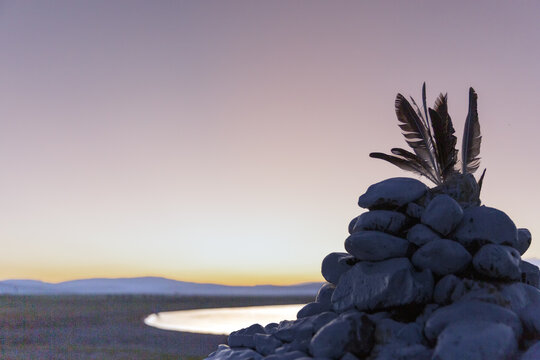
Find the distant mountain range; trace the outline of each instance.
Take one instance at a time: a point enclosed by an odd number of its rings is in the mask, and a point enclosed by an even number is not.
[[[170,295],[243,296],[315,296],[322,283],[308,283],[289,286],[260,285],[254,286],[231,286],[212,284],[204,284],[178,281],[159,277],[140,277],[134,278],[103,279],[103,278],[77,280],[56,283],[49,283],[33,280],[10,280],[0,281],[0,294],[41,295],[70,294],[92,295],[107,294],[137,294]]]
[[[140,277],[136,278],[127,278],[109,279],[99,278],[68,281],[59,283],[49,283],[33,280],[10,280],[0,281],[0,295],[5,294],[35,295],[76,294],[87,295],[98,294],[140,294],[163,295],[244,296],[315,296],[322,283],[309,283],[287,286],[262,285],[252,286],[230,286],[214,284],[204,284],[178,281],[159,277]],[[523,259],[540,267],[540,259],[536,258]]]

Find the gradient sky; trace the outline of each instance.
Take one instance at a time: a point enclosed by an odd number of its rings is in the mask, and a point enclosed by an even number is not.
[[[508,213],[519,227],[529,227],[534,237],[539,233],[540,121],[537,109],[540,95],[540,1],[265,1],[0,1],[0,279],[23,278],[57,281],[79,278],[154,275],[189,281],[241,284],[320,281],[320,263],[327,252],[342,251],[350,219],[363,212],[355,203],[370,184],[392,176],[411,176],[383,161],[368,158],[369,152],[405,146],[393,109],[396,92],[419,98],[423,80],[427,82],[428,103],[432,105],[439,92],[447,92],[459,144],[467,109],[468,86],[473,86],[479,94],[479,114],[483,137],[481,169],[487,168],[482,201]],[[540,257],[540,241],[536,241],[524,257]]]

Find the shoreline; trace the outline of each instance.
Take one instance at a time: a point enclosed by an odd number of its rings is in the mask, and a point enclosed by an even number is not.
[[[197,297],[130,295],[62,295],[58,296],[44,295],[0,295],[0,358],[14,360],[31,359],[87,360],[99,358],[112,360],[129,358],[133,360],[172,359],[194,360],[201,359],[216,349],[219,344],[226,343],[227,336],[202,334],[157,329],[144,324],[143,319],[150,314],[157,312],[224,307],[233,307],[267,305],[281,305],[313,301],[312,297]]]

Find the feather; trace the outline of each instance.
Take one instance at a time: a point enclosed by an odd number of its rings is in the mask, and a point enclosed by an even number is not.
[[[482,187],[485,174],[487,169],[483,169],[485,170],[483,171],[481,176],[478,182],[478,188],[479,188],[478,192],[479,196],[482,188]]]
[[[477,95],[472,86],[469,90],[469,109],[465,124],[464,133],[462,141],[462,174],[473,173],[478,169],[480,163],[479,152],[480,154],[481,136],[480,127],[477,110]]]
[[[427,162],[436,170],[437,168],[433,154],[434,148],[430,136],[429,131],[422,120],[414,110],[408,101],[400,94],[398,94],[395,103],[395,109],[398,119],[400,127],[408,145],[412,148],[418,157]],[[436,183],[439,184],[441,180],[437,180]]]
[[[427,127],[428,131],[428,134],[432,135],[431,134],[430,124],[428,120],[428,116],[426,96],[426,85],[424,81],[422,88],[422,98],[423,106],[425,117],[425,123]]]
[[[415,162],[409,160],[386,154],[377,152],[373,152],[369,154],[370,157],[385,160],[395,165],[404,170],[413,172],[419,175],[428,177],[432,181],[436,181],[432,177],[432,175],[426,172],[424,168],[419,164]]]
[[[422,122],[426,127],[426,129],[428,125],[420,108],[415,101],[413,97],[410,97],[410,100],[412,104],[417,115]]]
[[[429,112],[432,126],[438,165],[439,163],[440,173],[443,181],[448,178],[451,174],[455,172],[454,167],[457,161],[457,150],[455,147],[457,140],[452,122],[447,109],[447,96],[442,94],[441,93],[435,103],[435,109],[429,109]]]
[[[414,162],[424,169],[426,175],[424,175],[434,182],[436,183],[438,182],[433,179],[437,179],[437,176],[434,171],[432,167],[424,160],[420,158],[416,155],[406,150],[399,148],[392,148],[391,151],[392,154],[410,161]]]

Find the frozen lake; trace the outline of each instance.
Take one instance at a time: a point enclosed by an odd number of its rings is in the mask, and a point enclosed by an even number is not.
[[[156,314],[151,314],[144,319],[144,324],[154,327],[162,329],[198,333],[227,335],[233,331],[258,323],[264,326],[269,323],[275,322],[278,323],[283,320],[295,320],[297,313],[305,304],[296,304],[294,305],[261,306],[226,308],[203,309],[163,312]]]

